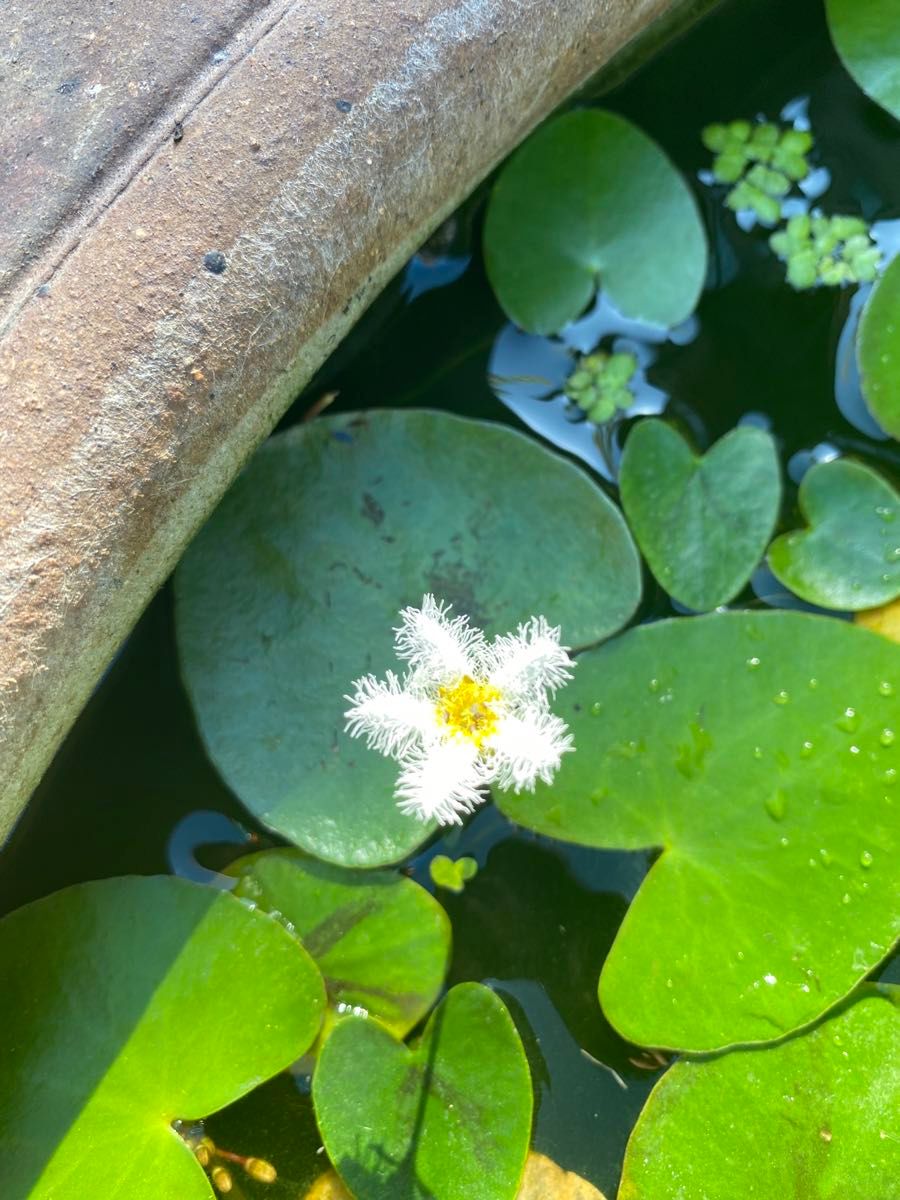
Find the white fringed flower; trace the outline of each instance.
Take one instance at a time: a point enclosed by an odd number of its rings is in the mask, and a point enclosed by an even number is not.
[[[533,790],[537,779],[550,783],[564,753],[574,748],[565,723],[549,711],[550,696],[570,678],[574,663],[560,643],[560,629],[535,616],[512,633],[489,641],[462,616],[450,617],[450,607],[426,594],[420,608],[405,608],[395,638],[396,654],[407,666],[402,679],[389,670],[382,681],[369,674],[356,681],[346,717],[349,734],[366,737],[369,746],[400,762],[396,794],[400,809],[425,821],[435,819],[444,824],[457,823],[485,799],[484,788],[491,783],[516,791]]]

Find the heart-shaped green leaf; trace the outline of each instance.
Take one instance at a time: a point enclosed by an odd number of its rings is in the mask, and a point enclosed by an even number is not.
[[[703,456],[697,456],[678,432],[662,420],[644,420],[634,427],[627,439],[620,472],[621,496],[629,524],[657,580],[677,600],[695,611],[707,611],[731,600],[746,583],[763,554],[776,521],[781,497],[780,467],[772,435],[755,427],[739,427],[722,438]]]
[[[276,921],[223,893],[178,879],[133,877],[79,885],[22,908],[0,922],[0,961],[4,983],[0,995],[0,1152],[4,1196],[14,1200],[82,1200],[86,1197],[178,1196],[180,1200],[210,1200],[213,1191],[192,1152],[170,1125],[175,1118],[199,1119],[231,1102],[302,1055],[316,1036],[325,1004],[321,975],[300,945]]]
[[[866,988],[858,997],[811,1031],[766,1049],[740,1050],[709,1061],[679,1061],[659,1082],[642,1113],[629,1142],[618,1200],[736,1200],[736,1196],[786,1200],[851,1197],[861,1200],[884,1200],[897,1195],[900,1155],[896,1117],[900,1108],[900,988]]]
[[[687,318],[695,307],[706,275],[706,239],[695,201],[685,181],[656,144],[627,120],[608,111],[584,110],[565,114],[544,125],[518,149],[503,169],[493,189],[485,221],[484,252],[489,279],[505,312],[518,326],[533,333],[555,333],[585,310],[599,285],[625,317],[671,327]]]
[[[791,612],[739,613],[666,621],[640,627],[580,658],[574,679],[558,697],[556,708],[570,724],[577,750],[566,756],[552,788],[540,784],[534,794],[501,794],[496,801],[517,822],[559,838],[595,846],[663,849],[626,916],[602,973],[599,992],[605,1014],[624,1036],[647,1045],[697,1051],[771,1039],[816,1019],[849,991],[884,957],[900,933],[898,770],[900,762],[900,647],[844,621]]]
[[[450,947],[450,924],[442,907],[423,887],[404,877],[388,871],[362,874],[312,860],[293,850],[272,850],[242,858],[228,869],[239,880],[235,893],[282,917],[299,937],[323,974],[333,1017],[362,1009],[390,1029],[401,1038],[429,1011],[441,990],[448,963]]]
[[[798,596],[822,607],[855,611],[883,605],[900,595],[900,496],[880,475],[860,463],[840,459],[814,465],[802,479],[798,496],[801,513],[810,528],[781,535],[772,544],[767,555],[774,575]]]
[[[900,255],[892,260],[875,286],[863,310],[858,331],[857,354],[861,387],[866,404],[879,425],[895,439],[900,439]]]
[[[482,984],[464,983],[452,989],[432,1016],[419,1043],[411,1050],[397,1041],[379,1024],[353,1017],[339,1023],[323,1047],[313,1081],[313,1096],[318,1122],[329,1157],[357,1200],[513,1200],[520,1182],[529,1145],[532,1110],[532,1088],[525,1054],[511,1017],[498,997]]]
[[[507,632],[536,612],[561,625],[564,642],[575,647],[593,643],[619,629],[634,611],[641,591],[638,555],[619,511],[579,469],[510,429],[435,412],[378,411],[317,421],[276,437],[262,448],[192,545],[176,575],[177,625],[183,673],[210,756],[243,803],[265,823],[318,857],[346,865],[371,866],[399,860],[429,836],[432,827],[400,812],[393,799],[397,765],[344,734],[346,694],[355,678],[397,667],[392,634],[400,611],[430,591],[491,633]]]
[[[900,27],[896,0],[826,0],[827,19],[834,44],[846,68],[863,91],[895,117],[900,118]]]

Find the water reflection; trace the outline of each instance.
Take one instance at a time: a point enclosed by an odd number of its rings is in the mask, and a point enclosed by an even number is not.
[[[611,483],[616,480],[622,449],[623,422],[638,416],[657,415],[666,408],[668,395],[648,381],[647,373],[657,359],[658,348],[668,342],[682,347],[695,339],[700,325],[695,317],[670,330],[624,317],[601,292],[590,312],[566,326],[557,338],[528,334],[507,323],[495,339],[488,365],[490,386],[499,399],[530,428],[559,448],[581,459]],[[629,386],[634,394],[634,402],[610,421],[598,426],[587,420],[583,412],[564,395],[562,390],[579,354],[586,354],[599,348],[612,353],[630,353],[638,364]]]
[[[528,1054],[535,1090],[536,1107],[532,1147],[590,1181],[609,1197],[615,1194],[627,1138],[661,1070],[646,1070],[625,1080],[615,1069],[585,1053],[576,1042],[541,984],[527,979],[488,980],[511,1010]]]

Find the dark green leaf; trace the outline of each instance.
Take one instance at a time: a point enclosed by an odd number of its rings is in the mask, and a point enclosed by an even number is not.
[[[2,965],[0,1071],[0,1157],[4,1200],[72,1200],[175,1196],[182,1200],[209,1200],[213,1191],[191,1151],[170,1125],[175,1118],[200,1119],[236,1099],[304,1053],[317,1034],[324,1006],[324,988],[315,964],[278,922],[223,893],[178,879],[131,877],[75,886],[19,910],[0,922],[0,961]]]
[[[814,1020],[845,995],[885,956],[900,933],[900,888],[895,867],[900,846],[898,767],[900,763],[900,647],[842,621],[795,612],[717,614],[645,625],[580,658],[575,678],[558,697],[557,710],[570,724],[577,749],[565,758],[552,788],[540,785],[534,794],[500,795],[496,801],[512,819],[544,833],[583,844],[626,849],[659,846],[663,851],[633,902],[602,972],[599,995],[606,1015],[625,1037],[648,1045],[697,1051],[771,1039]]]
[[[776,577],[801,598],[823,607],[854,611],[881,606],[900,594],[900,495],[879,475],[861,463],[841,459],[814,465],[802,479],[798,497],[801,513],[810,528],[782,535],[773,542],[768,553],[769,564]]]
[[[742,589],[763,554],[777,518],[781,494],[780,472],[777,452],[771,435],[754,427],[739,427],[724,437],[702,457],[694,454],[682,436],[662,420],[643,420],[629,434],[621,464],[620,481],[622,501],[631,528],[656,578],[674,598],[695,611],[706,611],[727,602]]]
[[[188,551],[176,578],[178,636],[184,676],[210,756],[241,800],[265,823],[320,858],[358,867],[400,860],[431,834],[431,827],[399,812],[393,798],[397,765],[344,734],[345,697],[356,677],[397,667],[392,640],[400,609],[432,592],[491,633],[507,632],[536,612],[561,625],[564,643],[583,647],[613,633],[630,617],[640,596],[638,556],[619,511],[579,469],[508,428],[437,413],[378,411],[317,421],[280,435],[263,447]]]
[[[531,1130],[532,1090],[525,1053],[506,1007],[487,987],[468,982],[453,988],[432,1016],[420,1042],[410,1050],[376,1023],[353,1017],[339,1023],[323,1047],[313,1081],[313,1096],[319,1125],[329,1157],[357,1200],[514,1200],[522,1174]]]
[[[293,850],[271,850],[240,859],[228,869],[239,881],[236,893],[281,916],[299,937],[324,976],[332,1015],[362,1008],[402,1038],[432,1007],[443,983],[450,951],[450,924],[442,907],[428,892],[409,879],[389,871],[362,874],[312,860]]]
[[[508,161],[494,187],[485,222],[484,251],[489,278],[507,315],[522,328],[535,333],[555,333],[580,314],[591,301],[599,283],[612,302],[627,317],[662,326],[675,325],[688,317],[695,307],[706,274],[706,241],[696,204],[684,180],[656,144],[626,119],[605,111],[585,110],[566,114],[542,126]]]

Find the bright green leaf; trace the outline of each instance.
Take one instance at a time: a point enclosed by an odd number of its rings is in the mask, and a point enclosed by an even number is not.
[[[513,820],[557,838],[595,846],[631,849],[659,846],[663,851],[630,907],[601,975],[600,998],[607,1017],[625,1037],[645,1045],[699,1051],[771,1039],[814,1020],[850,991],[887,953],[900,932],[900,882],[896,868],[900,844],[900,699],[900,648],[850,623],[806,614],[737,612],[659,622],[637,628],[580,658],[573,681],[560,693],[555,706],[571,727],[577,749],[566,756],[552,788],[539,784],[535,794],[500,794],[496,801]]]
[[[826,13],[831,34],[838,53],[848,71],[865,93],[895,117],[900,119],[900,25],[896,0],[826,0]]]
[[[240,800],[266,824],[318,857],[346,865],[371,866],[401,859],[430,835],[432,827],[400,812],[393,797],[398,766],[344,733],[346,696],[356,677],[397,667],[392,636],[401,609],[431,592],[490,633],[507,632],[536,612],[561,625],[564,643],[583,647],[615,632],[632,615],[640,595],[639,559],[620,512],[583,472],[527,437],[501,426],[431,412],[377,411],[316,421],[276,437],[262,448],[192,545],[176,575],[177,623],[183,673],[210,756]]]
[[[798,498],[801,513],[810,528],[781,535],[772,543],[768,554],[769,564],[776,577],[802,599],[827,608],[856,611],[883,605],[900,594],[900,497],[891,485],[870,468],[850,460],[839,459],[814,465],[801,481]]]
[[[585,110],[564,114],[540,128],[509,160],[494,186],[485,221],[484,250],[488,275],[505,313],[522,329],[541,334],[555,333],[585,310],[599,285],[624,316],[662,326],[675,325],[692,314],[706,274],[707,243],[696,205],[687,184],[656,144],[626,119],[605,111]]]
[[[178,879],[129,877],[75,886],[20,909],[0,922],[0,960],[4,982],[0,997],[0,1153],[4,1199],[31,1200],[128,1200],[141,1196],[176,1196],[181,1200],[209,1200],[213,1191],[191,1151],[170,1125],[175,1118],[199,1119],[235,1100],[303,1054],[317,1034],[324,1006],[322,978],[304,950],[277,922],[221,892]]]
[[[900,1174],[900,1134],[896,1118],[900,1107],[900,989],[865,988],[857,998],[811,1031],[770,1048],[736,1051],[710,1061],[679,1061],[659,1082],[641,1115],[629,1143],[617,1200],[733,1200],[737,1197],[758,1197],[767,1200],[807,1200],[846,1197],[856,1200],[884,1200],[896,1196]]]
[[[446,972],[450,949],[450,925],[442,906],[421,886],[394,872],[359,873],[312,860],[293,850],[272,850],[242,858],[228,869],[239,881],[236,893],[287,921],[323,973],[332,1014],[362,1009],[402,1038],[427,1012],[438,997]]]
[[[895,439],[900,439],[900,255],[892,260],[875,286],[863,310],[858,333],[857,356],[864,399],[873,416],[881,427]]]
[[[529,1147],[532,1110],[532,1087],[524,1051],[511,1017],[500,999],[484,985],[466,982],[452,989],[432,1016],[420,1041],[410,1050],[376,1023],[353,1017],[339,1023],[323,1047],[313,1081],[313,1096],[319,1127],[329,1156],[356,1200],[514,1200]]]
[[[476,876],[478,869],[478,863],[474,858],[467,856],[454,860],[445,855],[438,854],[429,861],[429,872],[431,880],[436,886],[444,888],[458,894],[463,892],[466,883]]]
[[[620,472],[621,496],[629,524],[656,578],[675,599],[698,612],[722,605],[739,592],[762,557],[777,518],[781,494],[779,459],[772,437],[763,430],[742,426],[727,434],[703,456],[697,456],[678,432],[662,420],[644,420],[633,428],[627,439]]]

